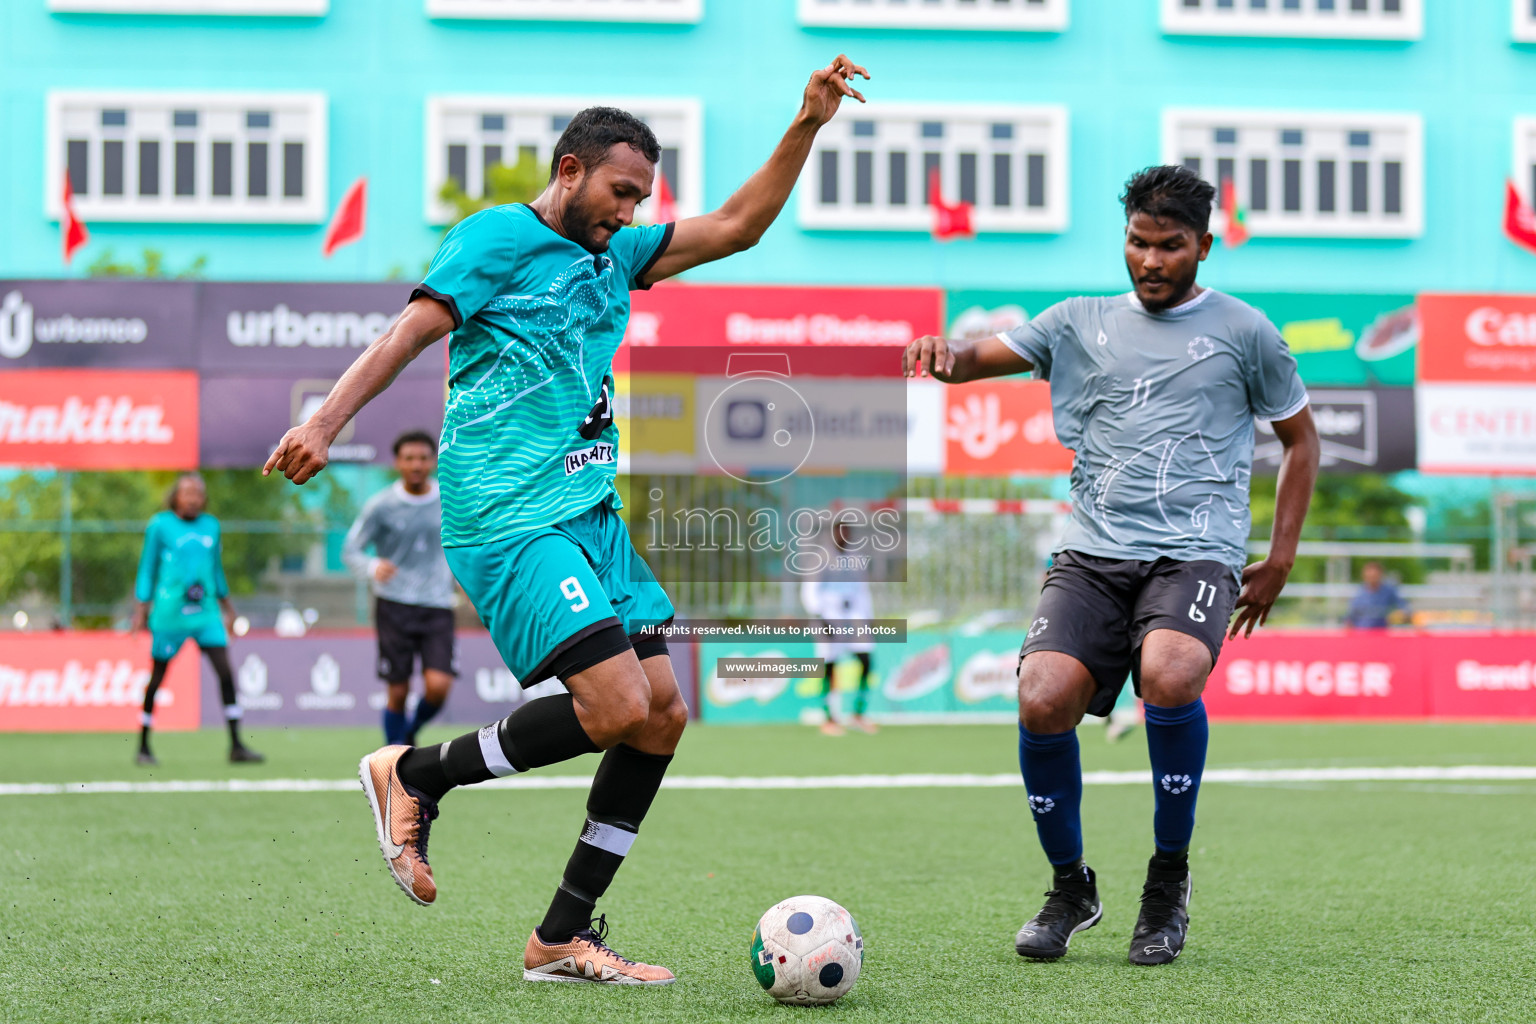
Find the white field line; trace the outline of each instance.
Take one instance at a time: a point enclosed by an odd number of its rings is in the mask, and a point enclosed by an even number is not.
[[[1247,784],[1357,782],[1503,782],[1536,780],[1536,766],[1460,766],[1336,767],[1281,769],[1212,768],[1204,773],[1202,782]],[[1010,788],[1022,785],[1018,773],[999,774],[929,774],[801,776],[672,776],[662,784],[667,789],[712,791],[753,790],[988,788]],[[256,780],[220,780],[152,781],[109,781],[66,783],[0,783],[0,796],[90,794],[253,793],[353,792],[360,784],[354,779],[278,779]],[[548,775],[497,779],[478,785],[474,789],[541,790],[588,789],[592,778],[583,776]],[[1149,771],[1094,771],[1083,773],[1085,786],[1148,785],[1153,781]]]

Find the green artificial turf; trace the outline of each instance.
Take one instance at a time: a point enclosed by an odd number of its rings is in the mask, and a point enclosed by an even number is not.
[[[361,792],[0,796],[0,1021],[496,1022],[789,1020],[809,1016],[865,1021],[1321,1022],[1526,1021],[1536,1017],[1536,884],[1532,875],[1536,782],[1484,783],[1206,785],[1193,848],[1192,936],[1182,959],[1165,968],[1133,968],[1124,961],[1150,838],[1151,786],[1089,786],[1084,810],[1089,859],[1099,872],[1106,917],[1057,964],[1024,963],[1012,950],[1013,931],[1037,909],[1048,877],[1019,788],[664,792],[603,905],[619,951],[674,968],[681,980],[666,990],[522,983],[521,949],[546,904],[582,822],[582,791],[467,790],[445,799],[430,848],[442,895],[431,909],[412,905],[387,878]],[[827,738],[802,727],[696,728],[686,737],[674,773],[746,775],[1012,771],[1016,731],[978,727],[891,728],[874,737]],[[0,783],[124,779],[347,778],[376,737],[364,730],[254,732],[267,766],[228,766],[219,732],[157,736],[163,768],[148,774],[130,764],[132,741],[120,736],[0,736]],[[1225,766],[1536,764],[1536,728],[1517,726],[1217,726],[1210,763]],[[803,891],[832,897],[851,909],[868,940],[864,973],[848,998],[826,1010],[779,1008],[758,989],[745,955],[757,915],[781,898]],[[1113,747],[1084,729],[1086,769],[1145,767],[1141,734]]]

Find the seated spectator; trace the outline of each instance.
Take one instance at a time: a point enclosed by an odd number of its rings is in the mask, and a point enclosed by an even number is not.
[[[1381,565],[1373,561],[1365,564],[1362,569],[1362,582],[1352,599],[1345,617],[1345,624],[1353,628],[1378,629],[1394,624],[1402,624],[1409,620],[1408,605],[1399,592],[1396,584],[1384,578]]]

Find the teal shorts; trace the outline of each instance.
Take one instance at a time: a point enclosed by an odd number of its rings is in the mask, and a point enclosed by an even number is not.
[[[525,688],[553,676],[564,679],[630,648],[645,656],[666,651],[663,643],[635,637],[643,628],[671,620],[675,609],[647,565],[635,551],[623,521],[605,502],[565,521],[481,545],[444,548],[451,569],[485,623],[506,666]]]
[[[188,639],[194,640],[200,648],[226,647],[228,642],[226,630],[221,619],[216,616],[210,618],[199,618],[184,625],[151,630],[152,646],[151,651],[153,660],[168,661],[174,657]]]

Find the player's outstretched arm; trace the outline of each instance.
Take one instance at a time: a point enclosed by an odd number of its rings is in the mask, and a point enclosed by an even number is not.
[[[349,420],[367,403],[387,387],[409,361],[454,329],[453,317],[442,303],[425,296],[411,301],[401,315],[354,362],[336,384],[322,405],[306,422],[287,431],[262,469],[264,477],[276,469],[295,484],[304,484],[327,466],[329,446]]]
[[[801,110],[767,162],[718,209],[708,214],[679,221],[666,251],[644,278],[649,285],[704,263],[714,261],[754,246],[778,215],[789,196],[809,154],[815,136],[820,127],[832,119],[845,95],[864,103],[864,96],[849,83],[855,76],[870,77],[867,71],[840,54],[831,64],[813,73],[805,90]]]
[[[1281,592],[1295,561],[1299,537],[1315,484],[1320,456],[1320,443],[1310,409],[1306,407],[1286,420],[1273,421],[1271,425],[1284,448],[1278,479],[1275,513],[1269,553],[1266,558],[1244,568],[1242,590],[1236,602],[1238,612],[1231,625],[1228,636],[1234,638],[1241,632],[1250,637],[1255,627],[1263,624]]]
[[[903,357],[903,374],[908,377],[931,376],[946,383],[956,383],[1028,372],[1033,368],[1031,363],[1003,342],[998,335],[980,339],[964,340],[927,336],[914,340],[907,345]]]

